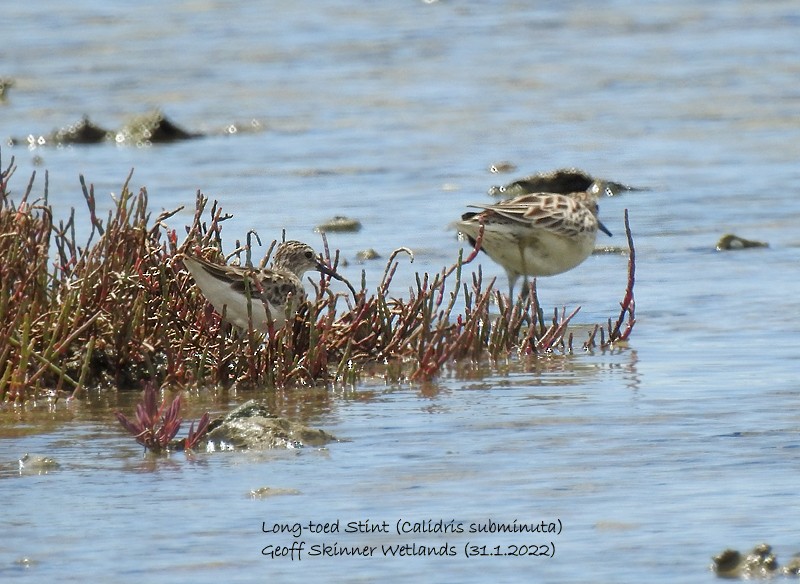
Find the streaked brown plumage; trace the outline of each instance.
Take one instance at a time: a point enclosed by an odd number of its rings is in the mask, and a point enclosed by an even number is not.
[[[474,245],[482,224],[484,229],[482,244],[482,250],[506,270],[509,281],[509,293],[512,298],[515,285],[520,276],[548,276],[563,273],[582,263],[593,251],[598,229],[612,235],[597,218],[598,206],[594,196],[584,191],[567,195],[552,193],[525,194],[493,205],[469,205],[483,211],[465,213],[455,225]]]
[[[184,255],[184,263],[206,298],[220,314],[224,314],[227,320],[242,329],[247,329],[250,321],[248,314],[248,287],[253,329],[267,332],[271,322],[275,328],[282,327],[306,296],[301,278],[307,271],[315,270],[340,280],[344,280],[330,268],[322,262],[310,246],[298,241],[287,241],[277,246],[270,268],[258,270],[234,266],[214,264],[202,258]]]

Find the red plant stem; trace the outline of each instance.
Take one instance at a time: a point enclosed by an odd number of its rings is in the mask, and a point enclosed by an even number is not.
[[[633,293],[635,278],[635,250],[629,222],[628,209],[624,210],[624,219],[629,250],[628,273],[628,280],[625,295],[623,300],[620,304],[621,310],[619,317],[609,336],[611,341],[622,340],[627,340],[631,334],[635,321],[634,312],[635,308],[634,293]],[[625,330],[620,332],[626,313],[629,317]]]

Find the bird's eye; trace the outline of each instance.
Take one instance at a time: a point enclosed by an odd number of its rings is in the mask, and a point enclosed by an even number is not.
[[[315,254],[311,251],[309,250],[305,252],[305,257],[308,259],[313,259],[314,255]]]

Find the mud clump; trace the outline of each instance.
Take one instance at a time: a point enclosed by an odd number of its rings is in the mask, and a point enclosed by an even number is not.
[[[95,144],[107,140],[113,133],[91,122],[88,116],[84,116],[80,121],[65,128],[60,129],[53,134],[50,141],[59,144]]]
[[[711,568],[719,578],[748,580],[759,579],[770,579],[776,576],[784,576],[797,578],[800,574],[800,554],[795,554],[785,566],[781,567],[770,545],[763,543],[754,547],[749,553],[745,554],[733,549],[727,549],[712,558],[713,562]]]
[[[315,429],[294,421],[272,415],[267,407],[251,399],[229,413],[221,420],[212,423],[212,430],[206,435],[209,445],[208,450],[251,449],[301,448],[307,445],[320,447],[337,439],[322,429]]]
[[[488,195],[506,198],[511,198],[526,194],[542,192],[565,194],[570,194],[576,192],[587,192],[598,195],[615,196],[624,191],[645,190],[638,187],[634,187],[617,182],[594,177],[585,171],[575,168],[566,168],[545,172],[540,172],[516,180],[501,186],[494,186],[489,189]]]
[[[26,144],[30,149],[47,146],[88,145],[103,143],[115,143],[119,145],[134,145],[139,146],[163,143],[169,143],[201,137],[202,134],[187,131],[173,122],[160,111],[156,110],[133,118],[119,130],[108,130],[92,122],[86,115],[79,121],[44,135],[31,134],[24,138],[9,138],[8,145]]]
[[[159,110],[133,118],[115,135],[115,142],[120,143],[145,144],[168,143],[200,137],[200,134],[189,132],[178,126],[165,116]]]
[[[61,466],[54,458],[45,455],[25,453],[19,460],[19,468],[20,474],[24,474],[28,475],[33,474],[47,474],[52,471],[58,470]]]
[[[716,251],[727,251],[754,248],[762,248],[769,247],[769,243],[754,240],[750,240],[731,234],[724,234],[718,241],[716,245]]]
[[[357,220],[344,216],[334,216],[334,217],[319,225],[315,229],[316,232],[359,232],[363,225]]]

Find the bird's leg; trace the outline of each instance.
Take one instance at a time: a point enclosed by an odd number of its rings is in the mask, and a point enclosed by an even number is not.
[[[506,269],[509,285],[509,300],[512,304],[514,301],[514,290],[516,282],[520,276],[516,272]]]
[[[521,296],[522,300],[526,300],[530,294],[530,284],[527,276],[525,276],[523,284],[523,290],[522,288]]]

